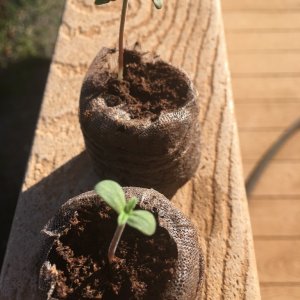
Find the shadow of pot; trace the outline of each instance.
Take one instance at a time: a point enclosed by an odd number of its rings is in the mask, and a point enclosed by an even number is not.
[[[124,80],[120,82],[117,78],[117,53],[115,49],[103,48],[95,58],[88,71],[82,86],[80,101],[80,123],[87,151],[92,159],[97,174],[102,178],[115,180],[123,185],[154,188],[168,197],[172,197],[179,188],[192,177],[198,166],[200,153],[200,131],[198,119],[199,109],[196,90],[187,75],[182,71],[163,61],[159,57],[149,53],[141,53],[134,50],[126,50],[124,55],[125,63]]]
[[[40,273],[39,286],[50,299],[83,299],[87,298],[96,299],[160,299],[193,300],[200,296],[204,273],[204,260],[197,238],[197,234],[190,221],[186,218],[161,194],[152,189],[138,188],[129,187],[124,189],[127,199],[135,196],[139,199],[138,207],[150,211],[155,215],[157,222],[157,230],[153,236],[145,236],[136,230],[126,226],[116,253],[117,261],[116,265],[109,265],[107,258],[107,252],[110,241],[116,228],[116,213],[108,206],[93,192],[87,192],[71,199],[62,206],[59,211],[48,223],[43,230],[44,236],[44,258]]]

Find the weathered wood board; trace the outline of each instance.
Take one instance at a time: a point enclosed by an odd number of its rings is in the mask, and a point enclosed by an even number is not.
[[[203,0],[191,1],[167,0],[162,11],[156,11],[150,1],[131,0],[126,32],[127,44],[131,45],[138,40],[142,43],[144,49],[157,51],[163,58],[185,69],[193,79],[198,89],[201,102],[201,112],[199,121],[202,125],[201,160],[199,168],[193,179],[178,191],[172,200],[174,204],[190,217],[198,229],[200,242],[206,256],[206,279],[203,288],[203,299],[260,299],[260,295],[247,202],[244,187],[237,132],[234,115],[230,78],[227,61],[222,19],[219,0]],[[36,281],[39,264],[37,260],[40,249],[40,230],[52,214],[69,198],[92,188],[98,180],[85,153],[78,121],[78,99],[83,76],[96,53],[103,46],[115,46],[116,42],[121,1],[115,2],[102,7],[95,7],[90,0],[69,0],[67,2],[50,73],[27,172],[18,204],[0,280],[0,300],[31,299],[40,299]]]

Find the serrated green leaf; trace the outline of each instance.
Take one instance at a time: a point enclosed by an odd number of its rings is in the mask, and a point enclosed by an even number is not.
[[[127,219],[127,224],[142,232],[142,233],[146,235],[153,235],[156,229],[156,221],[153,215],[153,214],[148,211],[142,210],[134,210],[129,216],[128,221]]]
[[[163,5],[163,0],[152,0],[154,4],[157,9],[161,9]]]
[[[98,5],[106,4],[110,2],[110,0],[95,0],[95,4]]]
[[[100,182],[95,186],[95,190],[98,195],[111,207],[118,213],[120,214],[124,209],[126,204],[125,195],[123,190],[121,186],[117,183],[111,180],[105,180]]]
[[[126,213],[130,214],[133,210],[138,202],[138,199],[136,197],[132,197],[132,198],[128,200],[126,204],[125,209],[124,209]]]
[[[129,217],[129,213],[128,215],[125,211],[123,211],[119,214],[118,219],[118,225],[121,225],[119,226],[126,224]]]

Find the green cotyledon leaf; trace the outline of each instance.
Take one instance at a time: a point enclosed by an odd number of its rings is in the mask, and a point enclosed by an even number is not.
[[[156,221],[153,215],[153,214],[148,211],[142,210],[135,210],[130,213],[127,222],[128,225],[140,231],[144,234],[149,236],[153,234],[155,234],[154,233],[156,229]]]
[[[96,193],[111,207],[119,214],[123,211],[126,205],[126,201],[124,192],[121,186],[117,183],[111,180],[103,180],[96,185],[95,188]]]
[[[157,9],[161,9],[163,5],[163,0],[152,0],[154,4]]]

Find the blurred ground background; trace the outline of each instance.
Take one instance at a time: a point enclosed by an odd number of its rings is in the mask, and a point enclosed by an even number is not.
[[[245,178],[262,155],[291,123],[300,117],[300,0],[222,0],[224,22],[233,89],[237,122],[238,126]],[[300,130],[299,130],[274,157],[265,171],[249,199],[249,205],[262,298],[269,300],[293,300],[300,299]]]
[[[37,119],[50,64],[57,33],[64,5],[64,0],[43,1],[39,0],[0,0],[0,142],[0,218],[0,266],[1,266],[16,203],[21,186],[32,141],[35,126]]]
[[[300,0],[222,0],[223,12],[237,118],[245,176],[249,173],[263,153],[300,114]],[[14,209],[24,173],[45,84],[54,44],[64,5],[62,0],[45,1],[33,0],[0,0],[0,138],[1,142],[0,155],[0,177],[1,191],[0,214],[0,232],[1,238],[0,261],[3,254]],[[275,300],[300,299],[300,135],[299,131],[274,158],[259,183],[250,199],[249,204],[260,280],[263,299]]]

